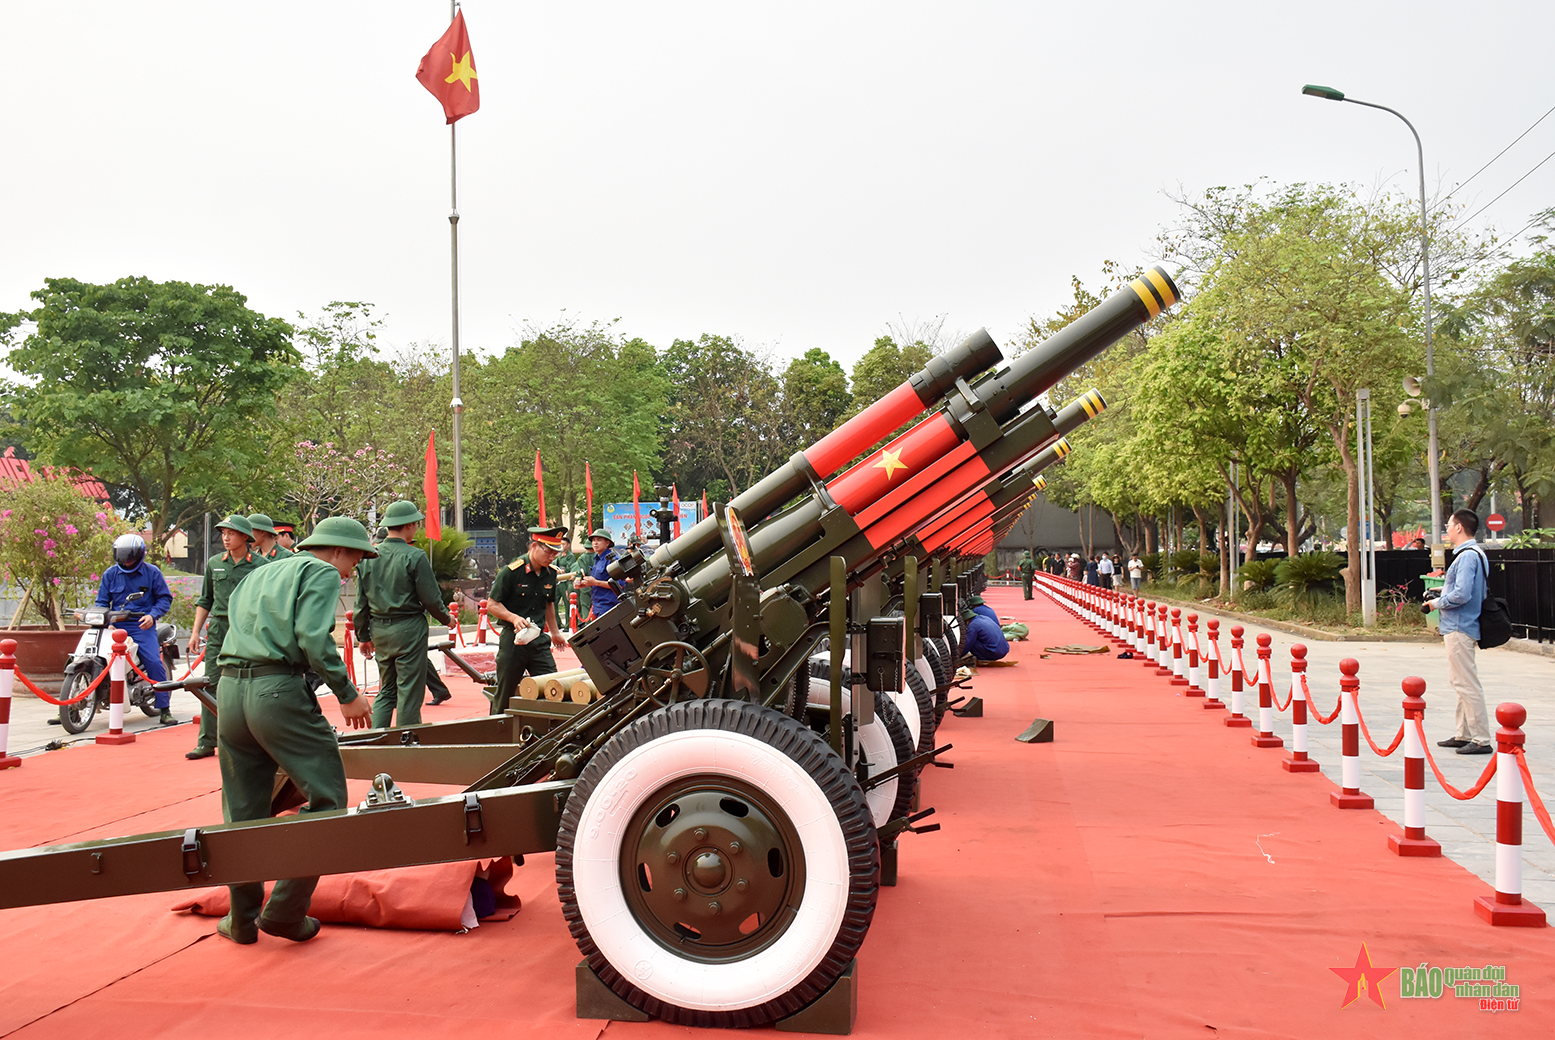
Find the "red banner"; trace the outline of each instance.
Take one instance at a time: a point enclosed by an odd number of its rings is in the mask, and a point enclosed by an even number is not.
[[[585,466],[586,509],[587,513],[584,528],[586,537],[592,530],[592,502],[593,494],[590,464],[586,459]]]
[[[634,470],[633,477],[633,510],[634,516],[635,532],[639,539],[642,537],[642,529],[640,505],[640,486],[637,471]]]
[[[425,454],[425,465],[423,487],[426,503],[426,514],[425,525],[427,536],[431,540],[440,541],[441,537],[440,504],[439,500],[437,458],[435,450],[435,429],[430,431]]]
[[[544,493],[542,468],[540,452],[537,448],[534,469],[534,478],[537,483],[539,524],[540,527],[548,527],[547,514]]]

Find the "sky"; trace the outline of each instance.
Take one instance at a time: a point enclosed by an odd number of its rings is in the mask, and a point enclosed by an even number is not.
[[[1151,264],[1154,237],[1180,210],[1172,197],[1260,179],[1378,185],[1414,199],[1419,171],[1409,130],[1388,113],[1301,96],[1303,83],[1325,83],[1408,115],[1424,139],[1428,193],[1449,193],[1555,105],[1548,55],[1555,4],[1387,2],[1104,4],[1018,2],[558,3],[474,0],[464,7],[481,88],[481,111],[458,122],[461,350],[491,353],[516,344],[525,328],[598,320],[657,345],[716,332],[780,360],[819,347],[848,366],[893,327],[986,328],[1008,348],[1028,322],[1069,300],[1073,275],[1099,286],[1102,263]],[[262,313],[292,319],[338,299],[373,303],[388,347],[450,343],[449,133],[436,100],[413,78],[420,58],[448,26],[449,4],[435,0],[273,0],[260,4],[5,1],[0,17],[8,58],[0,67],[0,311],[22,310],[47,276],[107,282],[126,275],[234,286]],[[1478,210],[1555,150],[1553,115],[1452,198]],[[1474,218],[1470,227],[1515,232],[1555,199],[1554,160]]]

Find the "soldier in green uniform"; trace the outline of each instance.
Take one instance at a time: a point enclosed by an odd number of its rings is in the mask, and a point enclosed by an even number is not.
[[[519,681],[525,674],[540,675],[557,671],[551,647],[561,648],[566,645],[558,624],[555,600],[556,572],[551,565],[564,548],[565,528],[529,528],[530,540],[527,554],[499,570],[488,598],[488,615],[497,619],[500,635],[496,664],[497,692],[490,713],[499,715],[505,711]],[[528,629],[545,629],[524,643],[518,643],[514,637]]]
[[[587,537],[586,528],[579,528],[579,534],[586,537],[587,550],[577,557],[577,570],[580,577],[573,582],[573,589],[576,593],[580,624],[585,623],[590,616],[592,604],[592,589],[583,579],[592,574],[597,558],[593,537]]]
[[[255,513],[248,517],[257,552],[268,561],[272,561],[294,555],[292,550],[283,546],[280,541],[277,529],[269,516],[261,513]]]
[[[357,595],[353,620],[363,654],[373,655],[379,667],[380,689],[373,702],[373,726],[378,729],[396,724],[400,726],[419,725],[428,676],[427,646],[430,632],[426,615],[432,614],[445,628],[452,622],[426,552],[410,544],[424,516],[411,501],[397,501],[389,505],[382,519],[388,536],[377,544],[378,558],[363,563],[357,570]]]
[[[320,812],[348,808],[347,784],[335,731],[304,683],[304,671],[318,672],[339,701],[348,727],[364,728],[370,708],[351,683],[332,635],[341,580],[349,576],[359,561],[375,554],[362,525],[349,517],[322,519],[294,557],[266,566],[238,588],[229,603],[232,628],[220,652],[221,678],[218,687],[220,754],[225,815],[229,822],[269,818],[278,767],[309,800],[302,812]],[[230,885],[231,911],[216,927],[221,936],[238,943],[256,943],[259,931],[297,941],[309,940],[320,930],[319,920],[306,915],[318,877],[279,880],[267,905],[261,881]]]
[[[562,552],[553,563],[553,567],[558,573],[555,596],[556,609],[559,622],[570,630],[570,594],[576,589],[576,579],[580,573],[579,556],[572,551],[572,545],[569,539],[565,544]]]
[[[1024,599],[1029,600],[1033,599],[1033,584],[1036,565],[1031,550],[1027,549],[1022,555],[1019,566],[1024,595]]]
[[[231,594],[243,579],[268,561],[252,549],[252,528],[246,516],[234,514],[217,524],[226,551],[221,556],[208,561],[196,607],[188,648],[191,658],[199,651],[203,640],[205,651],[204,676],[214,683],[219,677],[217,662],[228,627],[228,605]],[[210,757],[216,753],[217,735],[216,719],[208,712],[202,712],[196,745],[184,757],[194,760]]]

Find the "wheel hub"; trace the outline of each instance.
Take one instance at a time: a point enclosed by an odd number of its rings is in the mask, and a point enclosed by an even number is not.
[[[622,849],[622,882],[632,913],[656,940],[681,954],[710,962],[743,958],[771,943],[786,929],[804,893],[803,858],[794,825],[763,794],[725,777],[685,777],[666,787],[644,803],[625,833]]]

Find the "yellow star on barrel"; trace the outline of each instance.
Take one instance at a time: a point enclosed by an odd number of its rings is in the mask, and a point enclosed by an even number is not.
[[[908,468],[908,465],[900,460],[901,449],[896,451],[882,450],[880,461],[874,463],[875,467],[884,469],[886,478],[889,482],[895,470]]]
[[[451,71],[444,82],[448,83],[461,82],[467,90],[471,89],[470,85],[472,80],[478,79],[471,57],[471,52],[467,51],[462,59],[451,53],[450,57],[452,61]]]

